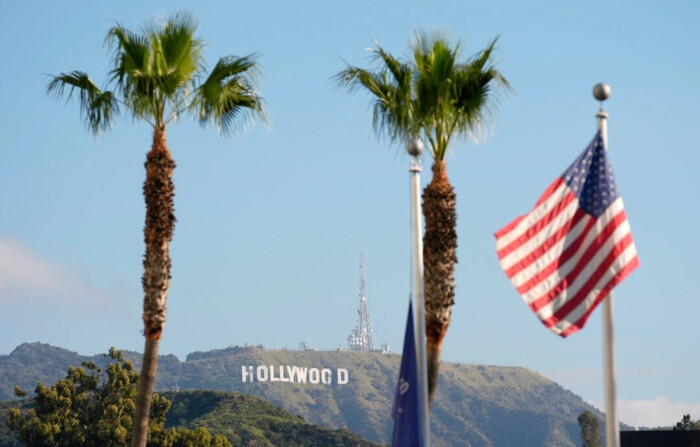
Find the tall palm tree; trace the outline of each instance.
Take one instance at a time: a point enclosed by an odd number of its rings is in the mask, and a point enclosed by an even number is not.
[[[454,303],[454,268],[457,261],[456,206],[456,195],[447,175],[445,156],[450,142],[454,136],[479,136],[482,127],[495,110],[495,88],[511,89],[508,81],[493,65],[492,55],[497,39],[472,58],[462,61],[459,42],[453,44],[441,34],[417,33],[412,46],[412,61],[403,61],[393,57],[377,45],[373,53],[378,69],[374,71],[350,66],[338,73],[335,78],[339,84],[349,89],[364,88],[373,95],[373,123],[376,132],[387,134],[393,142],[420,136],[428,142],[427,148],[434,161],[431,181],[423,191],[423,209],[425,220],[424,249],[424,273],[429,401],[431,406],[437,382],[442,343],[451,319],[451,307]]]
[[[174,189],[172,178],[175,164],[166,142],[166,127],[185,113],[193,114],[202,125],[213,122],[221,133],[229,133],[238,125],[257,116],[264,121],[262,100],[255,88],[258,71],[254,55],[241,57],[223,56],[210,72],[206,72],[201,52],[204,43],[194,34],[198,25],[190,13],[179,13],[162,22],[152,22],[136,33],[118,23],[108,31],[105,42],[114,54],[114,63],[107,85],[113,90],[101,90],[84,72],[74,71],[51,77],[46,90],[58,97],[78,95],[82,117],[93,134],[111,129],[114,117],[124,108],[136,119],[145,121],[153,127],[152,145],[145,162],[146,176],[143,191],[146,205],[144,270],[142,284],[144,293],[143,312],[145,347],[135,411],[131,446],[146,446],[150,405],[156,375],[159,343],[165,322],[166,302],[171,276],[169,249],[175,223],[173,203]]]

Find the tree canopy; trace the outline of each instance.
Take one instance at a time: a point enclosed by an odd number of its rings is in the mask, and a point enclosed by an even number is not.
[[[484,50],[469,58],[463,58],[460,41],[453,42],[441,33],[430,34],[418,31],[410,48],[413,58],[408,60],[395,57],[378,45],[372,51],[373,68],[365,69],[349,65],[334,76],[337,83],[351,91],[361,88],[372,94],[373,123],[376,134],[385,134],[393,141],[402,142],[407,139],[422,136],[428,143],[427,149],[434,160],[443,160],[450,141],[455,136],[478,136],[496,110],[499,89],[507,92],[512,89],[508,81],[494,65],[493,54],[498,39],[493,39]]]
[[[591,411],[585,410],[578,416],[578,422],[581,428],[581,433],[582,447],[601,447],[602,445],[600,434],[600,421]]]
[[[676,423],[676,424],[673,428],[674,431],[691,430],[700,430],[700,419],[695,421],[692,420],[690,414],[684,414],[680,422]]]
[[[48,92],[60,97],[77,93],[83,118],[88,129],[94,134],[111,129],[114,119],[124,107],[135,119],[144,120],[154,127],[163,127],[186,113],[194,115],[202,125],[213,121],[221,132],[229,133],[256,116],[265,121],[262,100],[255,87],[259,73],[254,54],[238,57],[232,55],[221,57],[208,74],[201,52],[205,43],[194,35],[198,24],[190,12],[181,12],[169,18],[165,23],[151,22],[137,32],[117,23],[108,32],[104,42],[113,53],[113,67],[106,87],[101,89],[84,71],[76,70],[52,76],[47,87]]]
[[[139,377],[131,362],[123,358],[122,351],[110,348],[108,356],[111,360],[105,369],[97,368],[93,362],[83,362],[81,367],[69,367],[66,377],[49,387],[41,383],[37,384],[32,402],[33,408],[27,411],[16,408],[10,409],[7,424],[9,428],[18,432],[20,442],[27,446],[38,446],[57,447],[62,446],[81,447],[86,446],[123,447],[129,444]],[[213,447],[228,447],[232,446],[224,435],[213,435],[205,428],[190,429],[176,428],[164,429],[165,416],[171,405],[170,400],[155,394],[151,403],[148,445],[156,447],[181,447],[190,446]],[[27,395],[25,391],[16,388],[17,397]]]

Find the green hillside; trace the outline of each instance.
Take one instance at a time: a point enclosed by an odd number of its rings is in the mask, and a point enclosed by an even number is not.
[[[233,347],[214,351],[191,353],[183,363],[173,356],[162,357],[156,389],[207,390],[231,391],[261,398],[304,418],[309,423],[340,429],[345,428],[367,439],[381,443],[389,443],[392,424],[390,414],[401,356],[376,353],[265,350],[260,347]],[[579,429],[576,418],[585,409],[591,410],[604,420],[600,413],[577,396],[547,378],[523,368],[443,363],[431,419],[432,443],[433,447],[462,446],[573,447],[579,445]],[[36,344],[24,344],[8,356],[0,356],[0,398],[9,399],[16,384],[31,390],[38,379],[50,383],[61,377],[67,364],[76,364],[84,358],[59,348]],[[72,355],[79,359],[58,367],[60,361]],[[7,373],[18,364],[23,375]],[[99,363],[99,356],[88,358]],[[319,383],[311,383],[312,374]],[[257,377],[258,368],[263,376]],[[37,349],[42,355],[33,354]],[[34,370],[36,379],[31,379]]]
[[[321,426],[306,423],[302,417],[294,415],[279,407],[254,397],[228,392],[203,391],[165,392],[164,394],[173,404],[166,417],[166,428],[178,426],[193,429],[204,427],[215,433],[224,434],[235,447],[298,447],[328,446],[343,447],[380,447],[379,444],[364,440],[358,435],[343,429],[332,430]],[[0,447],[23,447],[5,425],[9,408],[20,405],[24,409],[30,409],[29,400],[24,401],[0,402]]]
[[[170,392],[163,394],[174,403],[167,415],[166,426],[182,426],[193,429],[202,426],[208,428],[213,432],[225,434],[234,446],[254,446],[267,447],[284,446],[289,447],[304,446],[371,447],[380,445],[365,440],[345,429],[332,430],[316,425],[307,424],[302,417],[293,415],[281,408],[258,398],[229,392],[201,391]]]

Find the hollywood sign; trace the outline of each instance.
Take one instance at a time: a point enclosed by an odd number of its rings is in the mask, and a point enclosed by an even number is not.
[[[334,371],[328,368],[314,368],[280,365],[260,365],[258,366],[242,366],[241,378],[243,383],[252,382],[283,382],[304,384],[308,383],[329,385],[335,382],[339,385],[344,385],[348,383],[349,379],[348,369],[342,368],[338,368]]]

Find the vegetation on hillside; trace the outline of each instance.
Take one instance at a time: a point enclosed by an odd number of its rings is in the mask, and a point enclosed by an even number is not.
[[[123,353],[112,348],[106,357],[109,361],[104,370],[88,360],[80,368],[69,367],[67,376],[49,387],[39,382],[34,398],[0,403],[0,447],[18,447],[22,445],[65,446],[92,446],[121,447],[127,445],[133,416],[138,375],[130,361],[124,359]],[[307,424],[302,417],[293,415],[281,408],[257,398],[233,393],[206,391],[172,392],[154,396],[152,402],[148,445],[155,447],[175,447],[196,446],[200,447],[253,446],[257,447],[330,445],[344,447],[374,447],[380,445],[364,440],[346,429],[332,430],[320,426]],[[18,387],[16,391],[17,397],[23,397],[27,394]]]
[[[166,415],[164,429],[169,430],[176,430],[176,434],[187,433],[201,436],[210,431],[226,437],[231,444],[237,447],[318,446],[359,447],[377,447],[381,445],[364,439],[346,429],[332,429],[306,423],[303,418],[258,398],[229,392],[199,391],[184,391],[182,392],[167,392],[162,395],[173,403]],[[6,423],[10,407],[20,406],[25,413],[31,409],[31,402],[25,399],[21,401],[7,402],[0,402],[0,447],[20,447],[24,445],[17,438],[17,433],[10,430]]]
[[[38,383],[29,408],[25,405],[8,409],[7,427],[17,433],[17,440],[26,446],[71,447],[91,446],[124,447],[129,442],[133,422],[138,382],[138,374],[130,361],[124,360],[122,352],[111,348],[108,355],[111,360],[104,371],[91,362],[83,362],[82,367],[69,367],[66,377],[50,386]],[[171,404],[169,400],[156,394],[151,401],[148,434],[148,445],[155,447],[184,447],[190,445],[205,447],[232,447],[229,441],[221,434],[212,436],[206,428],[198,427],[193,429],[173,428],[165,429],[165,416]],[[16,386],[16,397],[25,397],[28,393]]]
[[[601,447],[602,445],[600,430],[601,427],[600,420],[591,412],[587,410],[581,413],[578,418],[578,422],[581,428],[581,435],[582,447]]]
[[[346,429],[330,430],[321,426],[307,424],[302,416],[296,416],[281,408],[258,398],[230,392],[198,391],[164,393],[173,403],[166,419],[166,426],[181,426],[190,428],[204,426],[218,433],[225,434],[234,446],[296,447],[307,446],[361,447],[379,446],[379,444],[367,441]]]
[[[173,356],[161,357],[156,389],[167,392],[176,385],[183,390],[209,390],[230,391],[255,396],[303,417],[309,423],[339,429],[345,428],[374,442],[389,443],[392,425],[390,414],[398,375],[400,356],[374,353],[268,350],[258,347],[234,347],[191,355],[183,363]],[[523,368],[460,364],[443,362],[441,366],[441,381],[431,419],[432,447],[445,447],[457,445],[487,446],[492,445],[515,445],[522,447],[580,447],[580,429],[576,418],[586,409],[601,417],[601,413],[577,396],[547,378]],[[349,369],[349,381],[347,385],[241,382],[241,365],[291,365]],[[0,399],[12,399],[14,385],[7,377],[13,367],[48,375],[61,358],[75,356],[79,361],[90,360],[101,366],[102,357],[81,357],[60,348],[36,344],[25,344],[8,356],[0,356]],[[56,370],[50,383],[61,378],[67,364]],[[179,423],[167,414],[166,426]],[[173,411],[177,400],[173,395]]]

